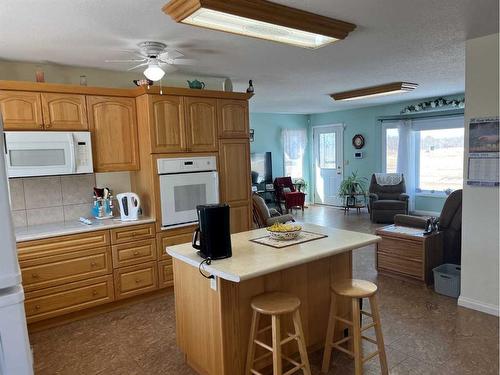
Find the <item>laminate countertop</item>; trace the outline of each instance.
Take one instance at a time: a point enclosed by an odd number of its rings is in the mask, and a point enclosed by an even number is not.
[[[60,236],[86,232],[111,229],[120,227],[144,224],[155,222],[155,219],[148,217],[142,216],[134,221],[122,221],[119,219],[107,219],[101,220],[93,219],[91,225],[85,224],[77,220],[65,222],[59,222],[47,224],[15,228],[16,242],[21,242]]]
[[[205,272],[229,281],[238,282],[267,274],[337,254],[366,246],[377,242],[382,239],[375,235],[326,227],[310,224],[303,224],[303,230],[327,235],[327,237],[282,248],[275,248],[253,242],[251,240],[267,235],[266,229],[259,229],[231,235],[232,249],[232,257],[224,259],[212,261],[210,265],[204,264],[203,268]],[[169,255],[194,267],[198,267],[203,259],[197,254],[190,243],[167,247],[166,250]]]

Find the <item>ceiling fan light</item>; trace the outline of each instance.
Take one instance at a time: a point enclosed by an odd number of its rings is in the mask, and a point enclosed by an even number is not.
[[[153,81],[158,81],[162,79],[165,74],[165,72],[163,69],[162,70],[158,64],[151,64],[144,70],[143,74],[144,72],[145,77]]]

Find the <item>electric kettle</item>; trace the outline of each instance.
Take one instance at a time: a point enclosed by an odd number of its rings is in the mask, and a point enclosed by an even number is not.
[[[118,200],[121,218],[122,221],[133,221],[138,219],[138,214],[140,207],[140,200],[138,195],[131,192],[121,193],[116,195],[117,200]]]

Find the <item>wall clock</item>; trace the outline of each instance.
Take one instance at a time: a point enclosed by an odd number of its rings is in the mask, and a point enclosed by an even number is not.
[[[354,136],[352,140],[352,144],[356,149],[360,149],[364,147],[365,142],[364,137],[360,134],[358,134]]]

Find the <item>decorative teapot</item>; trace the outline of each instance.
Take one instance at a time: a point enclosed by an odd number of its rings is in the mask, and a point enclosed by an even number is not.
[[[205,83],[197,80],[196,78],[195,80],[191,81],[187,80],[189,87],[189,88],[194,89],[204,89],[205,87]]]

